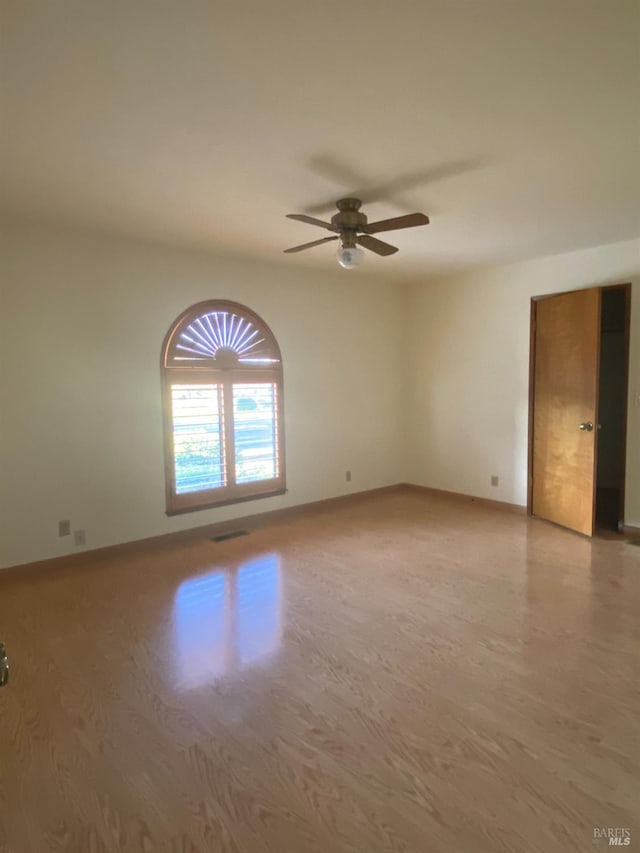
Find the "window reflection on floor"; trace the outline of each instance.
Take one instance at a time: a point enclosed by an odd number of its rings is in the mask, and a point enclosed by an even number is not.
[[[260,661],[277,650],[281,641],[281,574],[279,558],[277,554],[267,554],[241,564],[237,570],[217,571],[184,582],[177,590],[174,603],[174,623],[176,638],[176,664],[179,670],[179,681],[184,688],[194,688],[211,682],[222,676]]]

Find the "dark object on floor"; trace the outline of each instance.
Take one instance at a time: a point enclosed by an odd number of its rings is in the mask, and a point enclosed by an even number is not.
[[[5,648],[4,644],[0,642],[0,687],[6,685],[9,679],[9,666]]]
[[[216,536],[212,537],[212,541],[216,542],[220,542],[231,539],[243,536],[248,535],[249,531],[243,530],[239,530],[237,531],[233,531]]]

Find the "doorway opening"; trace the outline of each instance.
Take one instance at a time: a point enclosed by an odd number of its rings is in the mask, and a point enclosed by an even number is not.
[[[596,528],[622,532],[624,528],[624,512],[628,376],[628,361],[630,314],[630,289],[627,285],[602,288],[599,370],[598,421],[596,480]]]

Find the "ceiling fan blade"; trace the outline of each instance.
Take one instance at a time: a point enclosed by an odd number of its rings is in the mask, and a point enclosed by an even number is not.
[[[361,245],[379,255],[386,256],[396,253],[398,248],[368,235],[362,235],[357,238],[357,242]]]
[[[415,213],[402,216],[396,217],[368,224],[362,228],[367,234],[371,234],[391,230],[414,227],[429,224],[429,219],[425,214],[419,213]]]
[[[286,214],[287,218],[315,225],[324,228],[328,230],[337,232],[339,230],[333,224],[302,214]]]
[[[337,240],[339,236],[330,236],[332,237],[323,238],[318,240],[303,244],[284,250],[285,253],[294,253],[298,252],[329,242]]]

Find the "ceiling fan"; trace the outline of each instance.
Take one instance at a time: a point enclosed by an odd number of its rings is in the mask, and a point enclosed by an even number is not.
[[[340,240],[340,245],[337,254],[339,264],[346,269],[350,269],[358,265],[364,257],[361,246],[379,255],[386,256],[398,252],[397,248],[370,235],[380,232],[413,227],[429,224],[429,219],[425,214],[415,213],[369,223],[365,214],[360,212],[361,199],[349,197],[336,201],[338,213],[334,214],[329,223],[304,214],[287,214],[287,218],[319,226],[329,231],[335,232],[335,236],[327,237],[287,249],[284,253],[296,253],[331,241]]]

